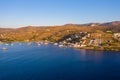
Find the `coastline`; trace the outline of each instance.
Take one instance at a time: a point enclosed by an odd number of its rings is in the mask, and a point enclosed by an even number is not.
[[[93,46],[89,47],[79,47],[78,49],[93,50],[98,51],[120,51],[120,45],[119,47],[113,46],[101,46],[103,47],[97,46]]]
[[[45,43],[50,44],[51,42],[54,46],[56,46],[66,48],[70,48],[68,47],[79,49],[89,50],[102,51],[120,51],[120,46],[88,46],[80,47],[82,46],[76,47],[69,45],[64,45],[57,43],[58,44],[56,45],[53,44],[57,44],[54,42],[46,41],[48,42],[42,41],[37,42],[39,41],[32,41],[28,42],[24,41],[16,41],[14,42],[3,42],[0,44],[5,44],[18,43],[35,43],[39,45],[40,44],[44,44],[42,43],[47,44]]]

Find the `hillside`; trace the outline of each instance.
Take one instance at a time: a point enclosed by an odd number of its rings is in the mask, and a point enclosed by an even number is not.
[[[98,23],[93,24],[95,23],[93,23],[88,25],[89,24],[83,24],[85,25],[81,24],[82,25],[78,24],[68,24],[61,26],[53,26],[45,27],[37,26],[39,27],[33,26],[29,26],[15,29],[1,28],[0,29],[0,41],[11,41],[9,42],[14,41],[38,41],[42,40],[57,41],[64,37],[64,36],[75,33],[84,32],[92,33],[96,33],[100,32],[105,33],[108,31],[112,31],[110,32],[115,33],[120,32],[120,21],[115,21],[117,22],[103,23],[98,25]]]

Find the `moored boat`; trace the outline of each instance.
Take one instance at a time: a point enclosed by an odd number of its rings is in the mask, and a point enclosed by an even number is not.
[[[2,48],[2,50],[8,50],[8,48]]]
[[[58,45],[58,43],[54,43],[54,45]]]

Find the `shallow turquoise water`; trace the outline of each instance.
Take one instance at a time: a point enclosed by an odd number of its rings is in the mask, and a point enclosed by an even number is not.
[[[6,47],[9,49],[5,51],[1,50],[0,51],[0,80],[120,80],[120,52],[102,51],[91,51],[81,50],[70,48],[60,48],[51,44],[46,45],[42,44],[41,46],[38,46],[34,43],[31,45],[30,46],[25,43],[14,43],[14,44],[12,47],[9,43],[9,45],[3,45],[5,44],[0,45],[0,49],[4,47]]]

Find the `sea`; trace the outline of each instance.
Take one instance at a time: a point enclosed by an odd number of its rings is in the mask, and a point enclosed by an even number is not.
[[[103,51],[85,50],[81,49],[69,48],[60,47],[56,46],[51,43],[49,44],[45,44],[43,43],[39,45],[36,43],[27,43],[23,42],[25,43],[14,43],[4,44],[0,44],[0,80],[120,80],[120,52],[108,51]],[[7,50],[3,50],[3,48],[7,48]]]

